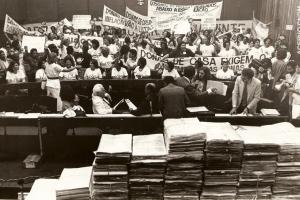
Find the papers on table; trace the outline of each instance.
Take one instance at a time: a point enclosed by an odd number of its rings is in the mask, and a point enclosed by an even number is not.
[[[56,189],[56,194],[57,200],[63,199],[66,200],[74,200],[78,199],[82,200],[84,199],[88,200],[90,196],[89,188],[91,177],[92,171],[92,167],[83,167],[81,168],[65,168],[62,173],[59,179]]]
[[[166,156],[167,154],[165,146],[164,139],[162,134],[153,134],[151,135],[138,135],[133,137],[133,151],[132,160],[130,164],[130,176],[129,180],[130,186],[130,193],[131,199],[163,199],[163,186],[164,178],[166,163]]]
[[[242,114],[244,113],[237,114],[233,114],[233,115],[226,113],[216,113],[215,116],[218,117],[249,117],[254,115],[252,114]]]
[[[265,116],[280,116],[280,113],[275,109],[261,109],[261,113]]]
[[[199,106],[201,107],[187,107],[187,110],[191,113],[206,112],[210,111],[204,106]]]
[[[25,114],[26,113],[19,115],[19,119],[38,119],[40,115],[40,113],[31,113]]]
[[[137,108],[129,99],[125,99],[126,104],[128,105],[129,109],[136,110]]]
[[[132,151],[132,134],[115,135],[103,134],[100,141],[99,146],[95,154],[96,156],[94,161],[93,166],[92,195],[92,199],[119,199],[123,200],[128,198],[128,169],[127,165],[129,164]]]
[[[197,118],[187,118],[185,119],[168,119],[164,121],[164,130],[168,152],[168,164],[165,179],[165,186],[164,199],[185,199],[194,200],[199,199],[199,193],[202,187],[203,170],[204,160],[204,149],[206,136],[205,131],[201,126]]]
[[[216,93],[220,95],[226,96],[228,86],[221,82],[217,81],[208,80],[207,83],[207,89],[216,88],[217,90],[217,92]]]
[[[56,186],[58,182],[58,179],[36,179],[28,195],[25,199],[26,200],[42,200],[40,199],[47,200],[56,200]]]

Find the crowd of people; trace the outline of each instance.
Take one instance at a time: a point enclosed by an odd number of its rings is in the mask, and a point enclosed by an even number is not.
[[[231,113],[257,113],[256,107],[259,101],[263,100],[274,103],[278,109],[285,102],[292,107],[292,114],[294,119],[300,115],[300,83],[298,65],[295,61],[291,60],[291,54],[287,48],[287,41],[284,35],[280,35],[275,41],[268,37],[262,41],[254,37],[249,29],[238,34],[228,33],[220,37],[216,36],[213,31],[206,30],[199,32],[193,30],[185,35],[176,35],[168,31],[164,31],[159,38],[154,38],[148,33],[142,33],[138,35],[127,36],[125,31],[114,28],[108,30],[100,30],[98,26],[88,33],[80,33],[66,26],[60,31],[52,26],[48,34],[44,53],[38,53],[37,49],[21,48],[20,39],[17,35],[9,36],[5,46],[0,49],[0,83],[41,82],[41,88],[46,90],[47,95],[58,99],[56,110],[60,112],[66,110],[61,99],[61,91],[60,80],[86,80],[113,79],[139,79],[162,78],[167,86],[158,92],[154,84],[146,85],[146,100],[154,104],[150,107],[143,103],[142,110],[130,112],[138,114],[151,111],[161,111],[165,118],[183,116],[188,105],[196,106],[202,105],[206,96],[217,94],[216,88],[207,88],[207,81],[211,79],[229,80],[236,81],[232,95],[232,108]],[[224,62],[216,74],[212,74],[209,68],[201,60],[196,61],[195,66],[190,66],[179,69],[173,63],[168,61],[167,58],[187,57],[218,57],[230,57],[238,55],[248,55],[253,57],[252,63],[239,74],[231,69],[228,62]],[[110,105],[110,96],[101,85],[95,85],[92,95],[93,113],[114,113]],[[155,71],[153,66],[149,66],[146,59],[142,57],[138,58],[138,52],[141,48],[162,57],[163,69]],[[65,34],[82,34],[103,37],[103,45],[96,39],[90,41],[83,41],[80,49],[72,45],[70,40],[64,37]],[[73,103],[69,105],[76,105],[76,111],[79,105]],[[10,90],[5,94],[13,94]],[[73,99],[68,98],[69,103]]]

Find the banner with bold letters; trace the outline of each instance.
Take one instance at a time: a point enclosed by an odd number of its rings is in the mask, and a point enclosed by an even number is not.
[[[4,27],[3,31],[6,33],[20,35],[27,34],[31,34],[33,33],[29,31],[24,28],[19,24],[12,18],[6,14],[5,20]]]
[[[130,29],[137,33],[148,32],[153,30],[153,23],[151,19],[151,18],[142,15],[134,11],[127,7],[126,8],[125,12],[125,16],[127,19],[126,26]]]

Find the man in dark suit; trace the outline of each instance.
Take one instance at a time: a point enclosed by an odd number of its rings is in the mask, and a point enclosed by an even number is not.
[[[171,118],[181,118],[185,116],[187,112],[186,109],[186,105],[188,104],[189,100],[183,88],[175,85],[174,82],[175,82],[173,77],[168,76],[164,78],[164,81],[166,86],[160,90],[158,95],[159,99],[159,106],[164,119]]]
[[[216,88],[215,90],[214,88],[203,91],[197,90],[195,86],[192,84],[192,80],[195,74],[195,69],[193,66],[189,66],[184,68],[184,74],[183,76],[176,79],[176,85],[181,87],[185,89],[185,91],[189,98],[191,102],[191,106],[195,106],[204,105],[205,96],[216,92]]]

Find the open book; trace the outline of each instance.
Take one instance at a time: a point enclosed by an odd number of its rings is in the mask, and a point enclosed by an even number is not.
[[[130,110],[135,110],[138,108],[128,99],[123,99],[125,98],[122,99],[113,107],[114,111],[117,107],[123,103],[125,103],[128,107]]]

